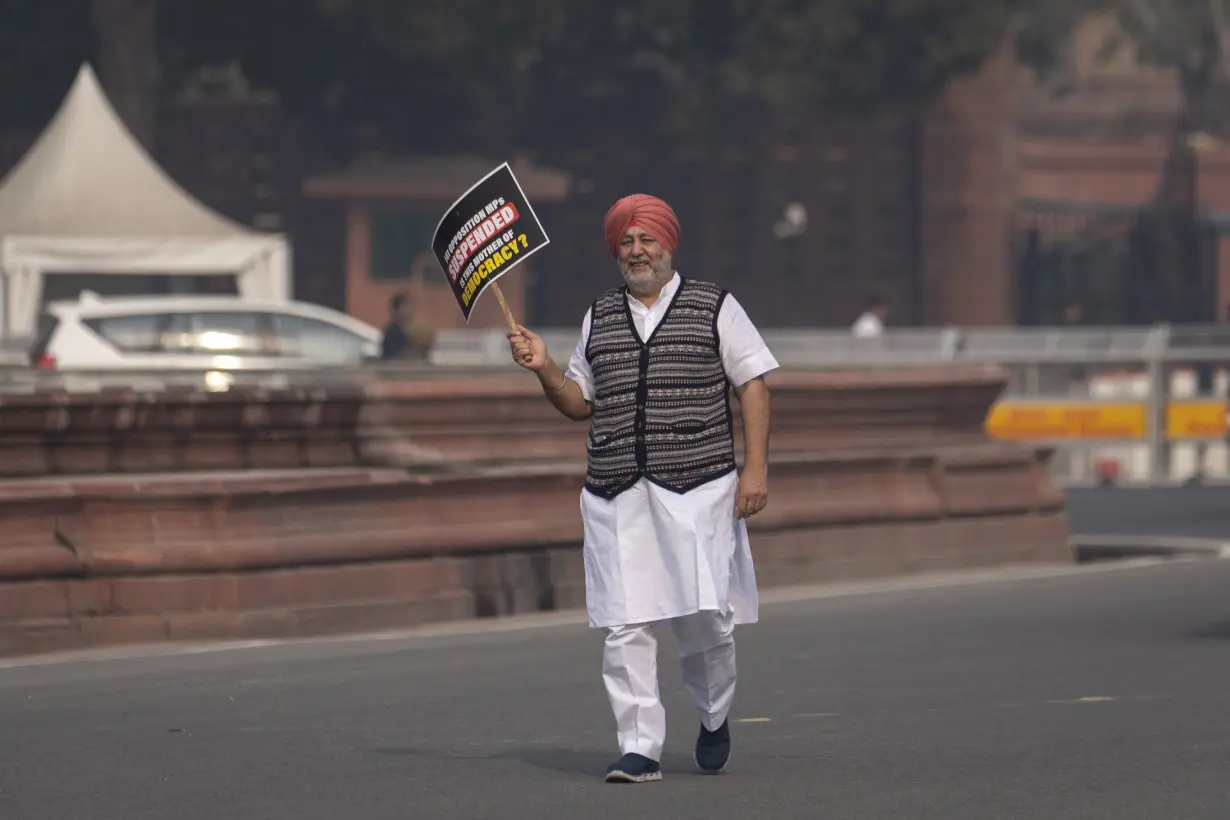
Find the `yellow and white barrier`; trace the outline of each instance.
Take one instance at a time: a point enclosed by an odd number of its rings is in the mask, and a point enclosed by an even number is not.
[[[1151,474],[1152,450],[1149,445],[1149,382],[1144,374],[1101,374],[1089,380],[1088,398],[1004,399],[994,405],[986,421],[987,434],[1002,439],[1062,444],[1082,442],[1089,445],[1067,452],[1069,477],[1077,481],[1096,478],[1110,472],[1125,480],[1146,480]],[[1197,473],[1198,461],[1203,458],[1203,474],[1209,477],[1230,478],[1230,453],[1227,446],[1229,405],[1225,400],[1196,398],[1196,383],[1193,371],[1177,370],[1171,383],[1170,397],[1164,408],[1161,435],[1170,444],[1167,472],[1171,478],[1183,479]],[[1215,390],[1225,396],[1225,373],[1219,373]]]

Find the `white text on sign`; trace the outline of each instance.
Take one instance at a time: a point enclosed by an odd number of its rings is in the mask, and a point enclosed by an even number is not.
[[[468,308],[479,286],[494,272],[513,259],[528,246],[528,239],[526,234],[521,234],[491,254],[482,264],[478,265],[462,291],[463,304]]]
[[[470,229],[450,258],[449,274],[454,283],[467,260],[497,233],[517,221],[521,215],[513,203],[506,203],[497,207],[490,215],[486,216]]]
[[[482,222],[484,218],[490,216],[500,207],[504,205],[506,201],[503,197],[499,197],[488,204],[463,225],[448,244],[445,252],[445,256],[451,255],[462,239],[476,225]]]

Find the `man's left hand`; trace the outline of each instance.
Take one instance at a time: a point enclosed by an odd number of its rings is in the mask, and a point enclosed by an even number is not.
[[[767,503],[767,469],[745,469],[740,476],[738,486],[736,509],[739,518],[747,518],[763,510]]]

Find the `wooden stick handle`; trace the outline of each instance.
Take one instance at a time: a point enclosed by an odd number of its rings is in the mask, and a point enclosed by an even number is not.
[[[519,333],[519,329],[515,320],[499,287],[498,283],[494,282],[490,285],[496,297],[510,329],[514,333]],[[532,360],[528,354],[525,358],[526,363]]]
[[[510,330],[514,332],[518,332],[518,327],[516,322],[497,282],[493,282],[490,286],[496,297]]]

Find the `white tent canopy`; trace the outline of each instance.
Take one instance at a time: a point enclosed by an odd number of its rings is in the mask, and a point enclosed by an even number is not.
[[[241,296],[284,300],[290,294],[290,251],[285,236],[254,231],[209,209],[171,180],[126,128],[107,99],[89,65],[83,65],[63,105],[31,149],[0,184],[0,311],[8,337],[26,337],[34,332],[41,298],[44,273],[186,275],[235,274]]]

